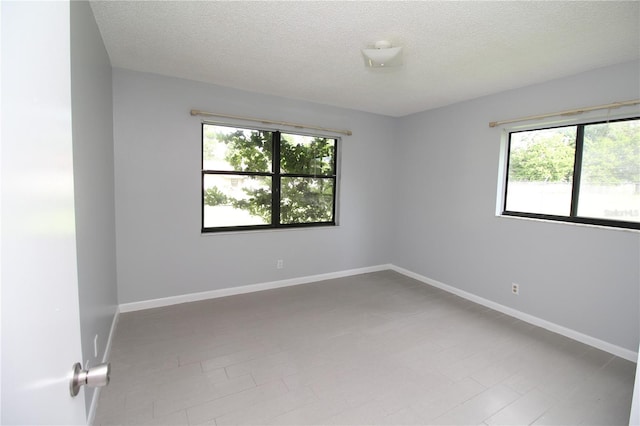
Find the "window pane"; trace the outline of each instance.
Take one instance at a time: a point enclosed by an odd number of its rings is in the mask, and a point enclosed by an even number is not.
[[[572,181],[575,156],[576,126],[511,133],[510,138],[508,179],[506,199],[506,211],[569,216],[571,209]]]
[[[271,196],[272,178],[259,176],[225,175],[204,175],[204,228],[271,224]]]
[[[311,178],[289,177],[281,177],[281,222],[282,224],[302,223],[329,222],[333,221],[334,179],[330,178]]]
[[[582,168],[577,216],[635,222],[640,222],[640,120],[631,120],[618,122],[589,125],[585,126]]]
[[[334,174],[334,155],[335,139],[331,139],[316,137],[291,134],[281,134],[281,154],[280,168],[282,173],[297,174],[322,175],[326,176]]]
[[[272,172],[272,145],[271,132],[203,124],[203,170],[229,171]]]

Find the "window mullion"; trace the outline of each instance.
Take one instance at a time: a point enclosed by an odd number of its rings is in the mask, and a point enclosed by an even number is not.
[[[205,231],[205,189],[204,184],[205,180],[204,165],[204,157],[205,159],[204,150],[204,144],[205,146],[204,137],[204,123],[202,123],[200,129],[201,130],[200,137],[201,144],[200,147],[200,156],[201,178],[200,188],[201,190],[201,231]]]
[[[272,150],[273,154],[272,169],[273,174],[272,183],[272,226],[276,227],[280,225],[280,209],[281,187],[280,165],[281,157],[280,151],[281,143],[281,133],[277,131],[272,134],[272,141],[273,145]]]
[[[582,166],[584,131],[584,125],[578,125],[576,133],[576,142],[574,166],[573,174],[572,187],[571,207],[570,212],[570,217],[576,217],[577,215],[581,176]]]
[[[333,158],[333,187],[332,192],[333,196],[332,215],[332,221],[336,221],[336,207],[337,185],[337,171],[338,163],[337,140],[334,141]]]

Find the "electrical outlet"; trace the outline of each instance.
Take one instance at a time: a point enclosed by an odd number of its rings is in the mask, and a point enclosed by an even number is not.
[[[98,358],[98,334],[96,334],[94,338],[94,357]]]
[[[284,260],[280,259],[278,260],[277,261],[277,266],[276,264],[277,269],[283,269],[284,267],[283,261]]]
[[[512,283],[512,294],[517,295],[519,295],[519,284],[515,283]]]

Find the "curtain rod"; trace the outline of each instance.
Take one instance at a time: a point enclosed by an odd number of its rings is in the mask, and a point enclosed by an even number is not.
[[[315,126],[305,125],[287,122],[253,118],[234,115],[214,113],[193,109],[189,113],[194,116],[219,117],[247,121],[258,122],[264,124],[271,124],[297,128],[300,129],[308,129],[328,132],[342,134],[349,136],[353,135],[351,130],[343,130],[319,127]]]
[[[573,115],[596,110],[617,108],[625,106],[630,106],[640,104],[640,99],[627,101],[618,102],[602,105],[575,109],[562,111],[551,113],[536,115],[513,119],[490,122],[488,127],[495,127],[499,125],[517,122],[540,119],[557,116],[562,116]]]

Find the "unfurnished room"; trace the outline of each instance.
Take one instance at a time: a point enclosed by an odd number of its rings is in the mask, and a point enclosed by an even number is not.
[[[640,425],[640,384],[636,367],[640,342],[640,1],[0,1],[1,38],[1,353],[0,417],[2,425]]]

